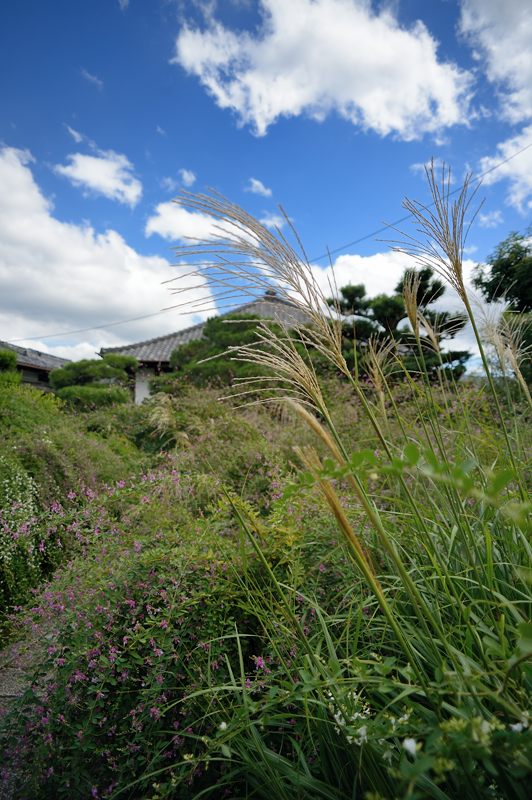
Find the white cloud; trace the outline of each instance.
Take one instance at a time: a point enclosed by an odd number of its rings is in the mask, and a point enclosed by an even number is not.
[[[324,268],[313,265],[312,270],[319,285],[326,296],[332,296],[331,286],[335,286],[339,289],[349,284],[364,284],[367,296],[371,298],[381,293],[392,294],[405,269],[413,266],[412,260],[405,254],[391,251],[365,256],[350,254],[339,255],[331,267]],[[446,284],[446,292],[433,306],[434,310],[439,311],[464,312],[464,306],[462,301],[454,290]],[[448,349],[459,349],[470,350],[474,355],[478,352],[473,332],[469,324],[448,345]],[[465,258],[463,265],[465,282],[471,297],[475,296],[472,288],[471,281],[476,262]]]
[[[160,184],[163,188],[172,193],[176,191],[179,185],[177,181],[173,178],[169,176],[166,176],[161,179]]]
[[[261,180],[251,177],[248,184],[244,190],[265,197],[272,197],[272,190],[264,185]]]
[[[479,213],[478,220],[480,227],[487,228],[495,228],[503,222],[503,216],[501,210],[494,210],[486,213]]]
[[[85,80],[95,86],[99,89],[103,89],[103,81],[95,75],[86,70],[87,69],[82,68],[81,73]]]
[[[191,170],[182,168],[178,171],[182,182],[186,187],[191,187],[195,183],[196,179],[196,174]]]
[[[460,27],[462,31],[476,49],[475,54],[485,71],[487,78],[500,89],[503,115],[513,122],[525,121],[532,116],[532,15],[530,5],[526,0],[507,0],[503,3],[498,0],[462,0]]]
[[[133,166],[126,156],[110,150],[108,151],[99,151],[97,156],[76,153],[68,156],[69,165],[57,165],[53,168],[57,173],[69,179],[74,185],[133,207],[137,204],[142,194],[142,183],[132,174]]]
[[[343,254],[337,257],[332,267],[313,267],[314,274],[325,295],[331,295],[330,285],[335,285],[340,288],[349,284],[364,284],[368,296],[373,297],[381,293],[392,294],[405,269],[411,265],[411,260],[403,254],[395,252],[383,252],[368,256],[363,256],[355,254]]]
[[[367,294],[370,298],[382,293],[392,294],[405,269],[415,267],[412,258],[403,253],[391,251],[365,256],[354,254],[343,254],[337,257],[332,267],[321,267],[313,266],[313,271],[321,287],[325,293],[329,293],[329,283],[332,279],[334,273],[337,288],[350,284],[364,284]],[[446,292],[435,305],[436,309],[463,310],[463,304],[455,291],[446,283]],[[465,285],[471,287],[471,279],[476,263],[466,258],[463,262]]]
[[[156,131],[159,135],[164,136],[168,135],[167,134],[166,130],[159,125],[156,126]]]
[[[72,138],[76,143],[81,143],[84,139],[84,135],[79,132],[68,125],[66,125],[66,128],[68,132]]]
[[[504,179],[509,180],[509,188],[507,194],[507,203],[522,213],[532,209],[532,146],[511,160],[498,166],[501,162],[518,152],[532,142],[532,123],[518,134],[498,144],[495,155],[482,158],[479,165],[479,171],[484,172],[497,166],[493,171],[483,177],[483,183],[488,185]]]
[[[27,346],[62,355],[91,356],[102,346],[111,346],[147,339],[192,324],[206,315],[190,312],[182,316],[175,310],[143,320],[82,334],[47,340],[44,334],[77,329],[154,313],[172,304],[172,297],[162,281],[190,270],[186,265],[176,267],[160,256],[145,256],[136,251],[114,230],[98,232],[90,226],[65,223],[54,217],[51,205],[35,182],[31,169],[32,157],[28,152],[6,147],[0,150],[0,323],[3,339],[42,336],[41,341],[22,340]],[[191,290],[191,300],[200,298],[206,290]],[[197,278],[185,278],[191,287],[198,282]]]
[[[286,223],[286,219],[280,214],[275,213],[271,212],[268,212],[259,220],[261,224],[270,229],[282,229]]]
[[[129,6],[129,4],[130,0],[118,0],[119,6],[121,11],[125,11]]]
[[[191,212],[174,202],[170,201],[158,204],[153,215],[148,218],[145,229],[146,237],[156,234],[170,241],[178,242],[185,242],[189,239],[212,239],[220,235],[220,231],[216,227],[218,223],[212,216],[198,212]]]
[[[449,165],[444,163],[442,159],[429,159],[425,162],[418,162],[410,165],[410,171],[414,174],[419,176],[426,181],[427,169],[431,169],[432,163],[434,166],[435,172],[441,175],[442,170],[445,166],[446,174],[446,179],[449,178],[451,184],[455,182],[452,173],[448,173]]]
[[[177,37],[174,62],[198,78],[220,107],[233,110],[242,124],[250,124],[257,135],[265,135],[269,126],[280,118],[306,114],[320,121],[333,111],[354,124],[382,135],[392,134],[410,141],[429,131],[440,136],[443,128],[467,121],[472,76],[454,64],[438,59],[438,44],[420,20],[409,28],[402,27],[389,6],[375,12],[368,0],[261,0],[262,24],[257,32],[234,32],[210,17],[204,30],[185,24]]]

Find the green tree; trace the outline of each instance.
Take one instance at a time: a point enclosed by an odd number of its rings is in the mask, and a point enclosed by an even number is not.
[[[17,362],[16,352],[8,349],[0,349],[0,386],[15,386],[20,384],[21,380],[21,375],[16,368]]]
[[[16,365],[17,361],[16,354],[12,350],[4,349],[0,349],[0,372],[8,371],[12,371],[16,370]]]
[[[473,279],[473,284],[478,288],[489,302],[496,301],[505,298],[511,303],[514,310],[520,312],[528,312],[532,310],[532,236],[529,229],[527,236],[513,231],[508,237],[497,246],[485,265],[478,264]]]
[[[254,316],[239,314],[233,314],[222,317],[215,317],[208,320],[204,326],[202,338],[184,345],[173,352],[169,363],[180,378],[199,386],[216,384],[223,385],[231,384],[235,378],[252,377],[257,373],[257,366],[232,359],[229,351],[233,347],[257,341],[257,328],[259,324]],[[154,388],[159,384],[162,389],[167,379],[160,382],[154,381]]]
[[[116,402],[127,402],[130,398],[130,393],[128,389],[131,379],[131,374],[139,366],[137,361],[134,357],[115,354],[106,354],[102,359],[87,359],[76,362],[70,362],[63,367],[52,371],[50,375],[50,383],[60,398],[79,408],[93,408],[98,406],[109,405]]]
[[[129,381],[129,371],[134,371],[137,365],[137,360],[133,357],[114,354],[108,354],[100,359],[87,359],[68,363],[64,367],[54,370],[50,374],[50,383],[54,389],[60,389],[69,386],[93,385],[98,384],[106,385],[113,384],[126,385]]]
[[[403,297],[403,290],[410,271],[406,270],[391,295],[380,294],[373,298],[367,298],[364,284],[348,285],[340,289],[339,299],[328,301],[330,305],[335,305],[346,318],[344,327],[345,351],[348,362],[354,362],[353,341],[355,339],[361,356],[369,337],[381,339],[391,337],[403,346],[403,360],[409,368],[415,369],[416,361],[416,349],[408,326],[401,326],[401,322],[406,318],[406,310]],[[428,266],[417,271],[418,282],[417,303],[419,310],[427,321],[437,333],[437,337],[440,342],[447,339],[451,339],[464,327],[466,320],[464,314],[447,312],[437,312],[429,307],[445,293],[445,284],[434,276],[433,272]],[[466,351],[449,351],[440,355],[442,360],[455,370],[455,375],[462,374],[470,354]],[[429,345],[429,339],[424,339],[426,353],[425,358],[430,373],[434,376],[440,364],[440,358]]]

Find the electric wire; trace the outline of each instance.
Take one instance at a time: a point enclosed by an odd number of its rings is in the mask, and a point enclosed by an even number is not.
[[[39,336],[23,337],[6,340],[6,343],[14,343],[22,341],[32,341],[55,338],[109,328],[154,317],[172,310],[176,307],[171,306],[152,313],[84,328],[59,332],[50,334],[43,334]],[[407,214],[398,219],[356,239],[337,247],[309,260],[310,263],[317,262],[334,255],[374,237],[409,220],[411,215]],[[532,147],[532,142],[530,142],[509,156],[473,178],[479,185],[486,176],[514,159]],[[448,194],[451,196],[459,192],[462,188],[459,187]],[[431,203],[426,208],[431,208],[435,203]]]

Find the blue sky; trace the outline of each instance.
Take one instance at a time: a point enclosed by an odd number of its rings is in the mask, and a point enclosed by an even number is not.
[[[164,281],[187,270],[174,265],[172,247],[192,236],[209,235],[210,220],[170,203],[182,187],[201,192],[211,186],[271,226],[278,222],[280,202],[293,220],[312,259],[333,249],[338,284],[365,282],[371,294],[392,290],[406,262],[375,237],[343,247],[402,216],[402,198],[427,199],[422,166],[431,157],[450,163],[458,185],[466,171],[483,172],[510,157],[510,161],[490,172],[479,193],[486,200],[469,239],[467,271],[512,230],[525,231],[532,216],[532,142],[532,10],[527,0],[402,0],[372,3],[368,0],[95,0],[91,2],[17,0],[0,11],[0,338],[74,358],[91,356],[98,348],[159,336],[199,320],[197,313],[157,312],[173,302]],[[326,259],[313,261],[319,280],[327,278]],[[154,314],[120,326],[107,323]],[[99,326],[78,334],[70,331]],[[449,294],[446,306],[457,303]]]

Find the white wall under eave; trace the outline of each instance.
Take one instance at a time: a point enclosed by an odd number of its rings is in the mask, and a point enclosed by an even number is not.
[[[149,381],[154,377],[155,373],[153,370],[142,368],[135,373],[135,404],[141,404],[145,399],[150,397]]]

